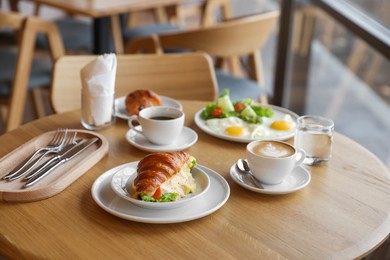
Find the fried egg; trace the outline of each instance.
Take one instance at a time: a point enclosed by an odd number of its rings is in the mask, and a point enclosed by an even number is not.
[[[236,137],[249,138],[253,138],[253,133],[256,129],[260,127],[261,128],[262,126],[258,124],[250,124],[237,117],[227,117],[229,118],[214,119],[210,119],[206,121],[206,123],[210,129],[216,133],[223,135],[226,135]]]
[[[264,130],[264,137],[279,137],[287,134],[291,132],[295,131],[296,125],[296,123],[294,119],[288,114],[284,114],[282,115],[275,115],[274,117],[270,118],[263,118],[263,124],[265,125]]]
[[[247,127],[245,122],[239,118],[235,117],[227,117],[229,118],[213,119],[207,120],[207,124],[211,130],[219,134],[234,136],[245,136],[248,134],[246,130],[247,130]]]
[[[277,120],[275,121],[270,124],[270,128],[275,130],[282,131],[286,131],[290,130],[291,126],[292,125],[288,122],[283,120]]]
[[[268,138],[279,137],[287,134],[295,130],[296,124],[294,120],[291,116],[287,114],[281,115],[275,115],[271,118],[262,117],[263,122],[255,124],[248,123],[237,117],[232,117],[216,119],[210,119],[205,122],[211,130],[216,133],[222,135],[226,135],[234,137],[245,138]]]

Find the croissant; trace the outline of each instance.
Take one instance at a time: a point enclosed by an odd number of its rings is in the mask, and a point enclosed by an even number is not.
[[[138,115],[141,110],[147,107],[156,106],[160,106],[162,105],[162,101],[158,94],[150,90],[136,90],[127,95],[125,101],[126,109],[130,116],[131,115]]]
[[[190,171],[196,163],[196,159],[192,156],[185,152],[180,151],[178,152],[166,152],[150,154],[140,160],[137,166],[137,176],[132,183],[132,187],[135,191],[134,198],[150,201],[173,201],[185,196],[185,195],[194,191],[196,187],[195,181]]]

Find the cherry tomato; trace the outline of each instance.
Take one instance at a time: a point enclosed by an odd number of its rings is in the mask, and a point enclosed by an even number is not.
[[[235,112],[240,112],[245,108],[245,104],[240,102],[238,102],[237,104],[236,102],[234,109],[235,107]]]
[[[160,188],[161,187],[158,187],[153,196],[154,199],[158,199],[162,196],[162,192]]]
[[[220,107],[218,106],[214,108],[210,111],[210,114],[214,117],[218,118],[221,117],[222,113],[223,113],[223,109]]]

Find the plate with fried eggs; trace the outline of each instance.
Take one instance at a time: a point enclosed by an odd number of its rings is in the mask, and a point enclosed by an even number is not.
[[[238,117],[233,116],[224,118],[214,118],[206,120],[202,117],[203,108],[197,112],[195,116],[195,123],[200,129],[210,135],[226,140],[244,143],[248,143],[254,140],[264,139],[283,140],[289,139],[295,135],[296,123],[298,116],[296,113],[284,108],[272,105],[266,105],[272,109],[273,113],[272,117],[262,117],[262,123],[249,123]]]

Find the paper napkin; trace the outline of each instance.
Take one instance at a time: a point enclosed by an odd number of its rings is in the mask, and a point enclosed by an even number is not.
[[[115,54],[105,54],[99,56],[94,60],[81,69],[82,92],[83,106],[82,104],[83,115],[89,115],[89,118],[84,118],[85,121],[96,126],[103,125],[111,121],[112,117],[115,88],[116,71],[117,63]]]

